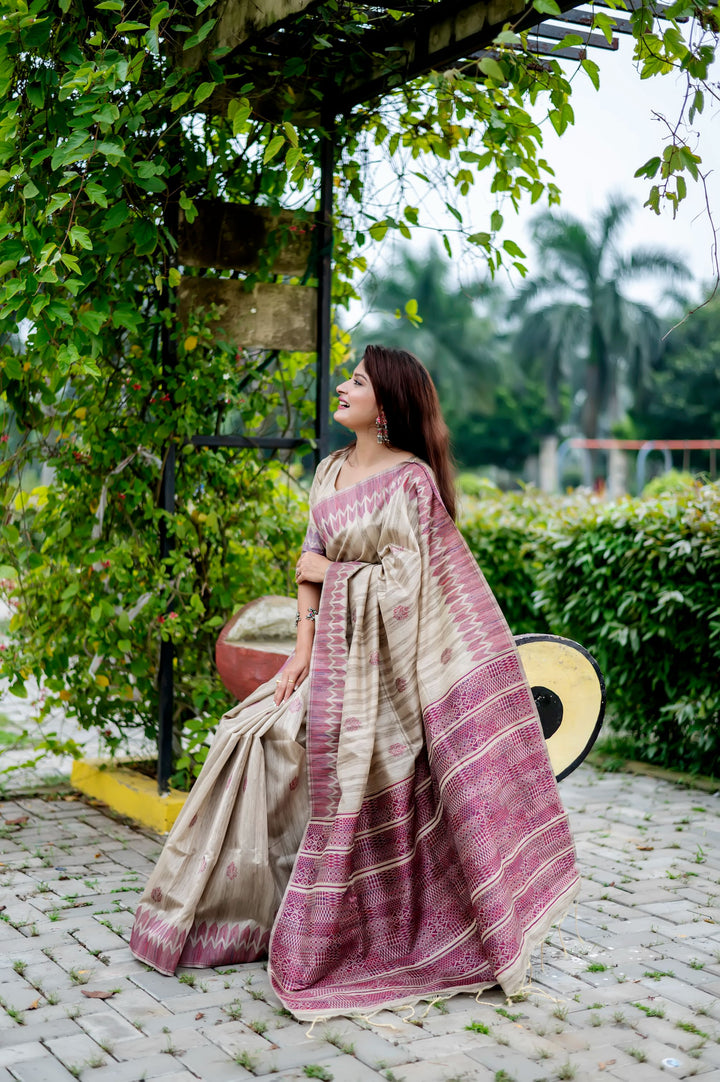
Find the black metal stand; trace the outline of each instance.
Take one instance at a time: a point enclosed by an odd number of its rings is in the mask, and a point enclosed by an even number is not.
[[[333,226],[334,116],[328,114],[322,127],[320,149],[321,172],[319,213],[316,220],[317,238],[317,334],[315,444],[314,455],[316,465],[329,451],[330,360]],[[173,668],[175,653],[172,642],[161,641],[158,680],[159,697],[157,782],[159,793],[167,792],[173,765],[173,727],[174,693]],[[195,435],[189,441],[196,447],[255,448],[273,450],[298,448],[306,444],[306,440],[298,438],[247,437],[232,435]],[[175,509],[175,444],[171,442],[167,451],[160,492],[160,508],[168,514],[173,514]],[[172,547],[166,523],[163,519],[160,529],[160,545],[161,559],[167,558]],[[163,354],[169,351],[163,334]]]
[[[316,414],[315,422],[316,434],[315,460],[317,464],[329,452],[329,430],[331,319],[333,224],[332,220],[333,204],[334,152],[334,116],[324,115],[320,148],[321,173],[317,252],[318,267],[317,306],[317,341]]]
[[[172,759],[174,696],[173,678],[174,644],[161,638],[158,680],[159,701],[157,775],[158,791],[162,793],[168,791],[169,779],[172,772]],[[175,461],[176,449],[174,443],[169,443],[167,450],[161,484],[159,505],[161,510],[168,515],[174,514],[175,506]],[[164,515],[160,524],[160,557],[163,562],[169,555],[172,547],[168,529],[168,522]]]

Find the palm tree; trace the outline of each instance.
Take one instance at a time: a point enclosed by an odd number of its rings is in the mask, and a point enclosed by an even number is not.
[[[446,256],[435,246],[417,256],[407,250],[381,275],[372,276],[363,288],[363,297],[369,310],[362,323],[362,341],[355,330],[352,339],[359,349],[375,337],[386,345],[413,350],[427,366],[438,389],[443,413],[451,432],[454,452],[461,469],[474,469],[492,464],[513,471],[520,470],[525,459],[536,451],[539,437],[553,430],[553,420],[544,408],[542,385],[519,367],[510,351],[506,296],[498,284],[485,278],[459,285]],[[395,318],[410,298],[416,301],[421,322]]]
[[[371,278],[363,293],[371,312],[363,321],[363,335],[376,334],[387,345],[408,349],[417,354],[430,371],[446,410],[462,414],[472,407],[489,410],[502,361],[501,352],[505,353],[500,326],[505,320],[501,308],[504,299],[498,286],[493,282],[482,280],[461,286],[450,280],[450,263],[434,245],[417,256],[406,250],[386,272]],[[413,323],[395,316],[396,311],[402,313],[409,298],[417,302],[420,321]]]
[[[670,278],[688,278],[691,274],[682,260],[661,249],[637,249],[625,256],[615,246],[619,232],[631,212],[631,204],[620,196],[611,199],[597,222],[589,227],[570,216],[546,212],[534,221],[533,236],[542,258],[542,271],[523,285],[512,304],[512,311],[522,317],[515,344],[521,360],[544,371],[548,407],[560,421],[557,390],[562,380],[569,384],[574,397],[582,400],[580,427],[586,438],[596,438],[602,421],[611,424],[622,412],[620,398],[623,391],[633,396],[641,389],[651,366],[661,349],[661,318],[651,306],[630,300],[622,291],[627,283],[649,274]]]

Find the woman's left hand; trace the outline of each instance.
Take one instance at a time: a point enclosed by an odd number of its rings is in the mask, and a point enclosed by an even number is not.
[[[296,566],[296,570],[295,579],[298,584],[303,582],[316,583],[323,583],[328,568],[332,562],[325,557],[312,551],[308,551],[301,554]]]

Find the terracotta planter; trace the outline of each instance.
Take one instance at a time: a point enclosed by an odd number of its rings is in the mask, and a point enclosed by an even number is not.
[[[215,659],[219,674],[225,686],[236,699],[243,700],[261,684],[272,678],[284,664],[295,645],[295,619],[296,603],[294,599],[275,595],[267,595],[250,602],[233,615],[223,628],[216,643]]]

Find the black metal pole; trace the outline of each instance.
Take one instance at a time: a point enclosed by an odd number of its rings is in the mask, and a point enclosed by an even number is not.
[[[316,464],[329,453],[330,357],[333,224],[334,136],[334,115],[325,115],[322,120],[320,151],[321,174],[320,189],[320,208],[316,227],[319,232],[317,239],[318,280],[317,297],[317,356],[315,433],[316,439],[315,458]]]
[[[174,667],[175,650],[172,641],[164,641],[161,636],[158,676],[157,784],[159,793],[167,793],[173,766]],[[159,543],[161,564],[168,559],[173,545],[169,519],[175,514],[176,464],[176,444],[171,438],[166,450],[159,496],[159,508],[162,513],[159,531]],[[177,360],[176,347],[169,321],[164,316],[161,326],[161,366],[163,383],[169,372],[175,368]],[[175,186],[166,205],[164,217],[165,225],[171,236],[177,238],[179,230],[179,173],[175,172]],[[169,287],[169,271],[177,262],[174,254],[167,253],[164,261],[163,278],[160,300],[160,311],[164,313],[172,304]],[[181,158],[177,136],[172,140],[169,151],[177,164]],[[168,612],[172,608],[168,601]]]
[[[264,449],[275,450],[300,448],[308,444],[307,438],[291,437],[249,437],[233,435],[199,435],[191,436],[188,442],[197,447],[257,449]]]
[[[169,787],[169,779],[172,772],[173,746],[174,683],[173,678],[174,646],[172,641],[161,639],[158,678],[159,701],[158,726],[157,784],[159,793],[167,792]],[[175,509],[175,443],[169,443],[167,450],[161,484],[159,506],[162,511],[172,516]],[[163,514],[160,525],[160,557],[163,562],[170,554],[172,544],[168,529],[168,522]]]

